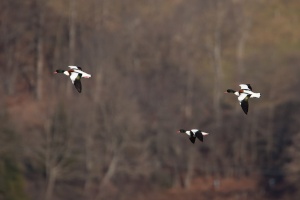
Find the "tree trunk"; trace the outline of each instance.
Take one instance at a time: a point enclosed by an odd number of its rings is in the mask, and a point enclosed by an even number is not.
[[[119,155],[118,150],[115,150],[115,151],[112,156],[112,158],[109,163],[108,168],[101,181],[98,188],[98,192],[95,198],[93,199],[101,199],[101,195],[104,187],[109,184],[111,178],[114,174],[116,170],[119,158]],[[114,147],[117,148],[119,147]]]
[[[247,39],[249,35],[249,29],[251,25],[251,23],[250,19],[246,18],[248,19],[243,20],[243,24],[241,29],[240,32],[240,36],[238,40],[236,51],[237,66],[238,76],[238,80],[241,84],[244,79],[244,75],[245,71],[244,63],[245,47]]]
[[[76,23],[75,25],[76,17],[76,8],[77,0],[69,0],[69,61],[69,65],[76,65],[75,62],[75,57],[76,39]],[[71,89],[70,84],[71,83],[67,82],[66,87],[66,92],[67,96],[70,96],[71,94]]]
[[[97,65],[101,67],[96,68],[95,71],[95,93],[94,98],[95,102],[99,102],[100,101],[102,85],[103,77],[103,73],[104,65],[106,65],[105,60],[104,44],[103,25],[105,4],[104,0],[95,0],[94,5],[94,16],[95,22],[94,20],[95,26],[95,37],[94,35],[96,53],[98,53],[94,56],[98,59],[95,60]]]
[[[45,196],[45,200],[51,200],[52,198],[54,188],[56,179],[57,171],[55,167],[54,168],[53,163],[51,159],[51,140],[50,135],[51,123],[53,123],[53,121],[49,120],[47,120],[44,125],[45,137],[46,141],[45,152],[45,164],[46,170],[47,182]]]
[[[11,48],[7,48],[9,49],[7,55],[7,70],[11,75],[9,79],[4,79],[5,86],[6,92],[7,90],[8,95],[14,95],[15,91],[15,83],[17,76],[17,71],[18,71],[16,67],[14,67],[14,60],[18,60],[18,56],[19,54],[17,51],[15,54],[17,56],[14,56],[14,48],[12,46]]]
[[[195,156],[194,156],[196,152],[194,150],[194,148],[193,148],[188,156],[187,171],[184,181],[184,186],[185,188],[189,188],[191,184],[192,177],[194,173],[194,165],[195,161],[194,163]]]
[[[46,191],[45,196],[45,200],[52,200],[53,193],[56,180],[57,174],[57,168],[54,167],[50,169],[48,174],[48,178]]]
[[[192,110],[192,105],[191,107],[193,92],[193,87],[192,89],[193,81],[193,71],[192,66],[189,65],[187,68],[187,71],[186,88],[185,102],[184,107],[185,120],[188,121],[192,116],[193,115]]]
[[[93,156],[92,156],[94,151],[93,150],[93,143],[92,131],[88,131],[86,134],[85,141],[86,139],[85,146],[86,151],[85,160],[85,164],[87,173],[86,176],[84,188],[84,193],[87,199],[88,198],[89,198],[92,186],[93,173],[94,167]]]
[[[215,71],[214,90],[214,99],[213,101],[215,114],[216,126],[217,130],[219,130],[221,126],[222,123],[221,118],[221,95],[220,90],[222,81],[223,73],[222,64],[221,43],[221,28],[224,12],[223,8],[220,8],[222,5],[218,2],[216,14],[216,24],[214,32],[213,57],[213,63]]]
[[[221,99],[221,95],[220,91],[222,75],[223,73],[222,68],[221,45],[220,34],[217,29],[215,33],[215,42],[213,51],[214,63],[215,73],[214,92],[214,106],[215,114],[216,126],[218,130],[221,126],[221,109],[220,105]]]
[[[213,34],[212,58],[212,60],[215,74],[214,85],[213,103],[215,122],[215,132],[221,132],[222,123],[221,92],[220,90],[222,82],[223,74],[222,57],[221,32],[222,24],[225,12],[226,11],[223,4],[222,3],[218,1],[217,4],[215,16],[215,26]],[[214,165],[219,165],[224,163],[219,163],[220,157],[222,156],[223,152],[222,147],[221,147],[215,152],[215,156],[213,159]],[[218,142],[221,140],[221,136],[220,136],[211,141],[211,145],[213,146]],[[217,173],[221,173],[218,168],[216,171]]]
[[[36,69],[37,67],[36,74],[36,98],[37,100],[41,100],[43,97],[43,71],[44,65],[43,40],[43,33],[42,28],[44,21],[44,15],[42,11],[40,11],[39,18],[37,36],[37,64]]]
[[[5,58],[6,64],[5,73],[3,73],[2,72],[3,77],[2,77],[4,89],[7,94],[12,96],[15,92],[15,84],[18,72],[18,69],[13,65],[16,65],[19,59],[18,56],[20,53],[17,51],[15,51],[15,46],[14,44],[10,44],[9,38],[11,34],[8,30],[9,22],[6,17],[3,17],[0,29],[1,31],[1,35],[3,35],[2,42],[3,40],[3,52],[6,59]],[[10,74],[10,76],[6,77],[3,76],[6,74]]]
[[[109,164],[108,169],[105,174],[103,178],[102,179],[100,186],[100,188],[101,188],[107,184],[107,182],[108,184],[111,178],[114,174],[117,167],[117,164],[119,159],[119,155],[116,151],[113,156]]]

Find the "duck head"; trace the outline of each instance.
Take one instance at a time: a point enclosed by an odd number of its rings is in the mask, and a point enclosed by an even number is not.
[[[232,93],[236,95],[237,96],[241,95],[240,94],[239,91],[236,91],[231,89],[227,89],[227,91],[223,93]]]
[[[59,73],[64,73],[66,71],[64,70],[56,70],[54,73],[54,74]]]
[[[69,71],[63,70],[58,69],[58,70],[55,71],[54,74],[61,73],[62,73],[68,76],[70,75]]]
[[[185,133],[187,131],[183,129],[181,129],[176,132],[178,133]]]
[[[227,89],[227,91],[223,93],[235,93],[236,91],[232,89]]]

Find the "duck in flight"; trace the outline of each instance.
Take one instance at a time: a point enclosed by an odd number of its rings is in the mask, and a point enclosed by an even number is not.
[[[195,143],[196,138],[198,138],[202,143],[203,141],[203,136],[205,136],[209,134],[209,133],[204,132],[197,129],[192,129],[187,131],[183,129],[181,129],[176,132],[178,133],[186,133],[189,137],[190,141],[193,143]]]
[[[54,72],[54,74],[61,73],[62,73],[70,77],[71,80],[78,92],[81,93],[82,89],[81,81],[81,77],[86,78],[90,78],[91,76],[91,75],[85,72],[83,72],[81,67],[73,66],[69,66],[70,70],[63,70],[59,69]]]
[[[241,89],[239,91],[231,90],[233,89],[229,89],[224,93],[232,93],[238,96],[238,100],[245,114],[249,113],[248,112],[249,104],[249,101],[248,103],[249,98],[260,98],[261,94],[259,93],[254,93],[250,84],[240,84]]]

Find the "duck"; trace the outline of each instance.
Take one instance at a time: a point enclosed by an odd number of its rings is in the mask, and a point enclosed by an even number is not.
[[[179,133],[186,133],[189,137],[190,141],[194,144],[197,137],[202,143],[203,141],[203,136],[205,136],[209,134],[209,133],[204,132],[199,130],[200,129],[192,129],[187,131],[183,129],[180,129],[176,132]]]
[[[232,89],[227,89],[227,91],[223,93],[232,93],[238,96],[238,100],[240,104],[242,109],[246,115],[247,115],[249,107],[249,101],[248,103],[249,98],[260,98],[261,96],[261,94],[260,93],[256,93],[252,91],[252,88],[250,84],[241,84],[239,85],[241,89],[238,91],[236,91]]]
[[[81,93],[82,89],[81,80],[82,76],[84,78],[90,78],[91,76],[91,75],[85,72],[83,72],[81,67],[75,66],[67,66],[71,69],[69,70],[65,70],[57,69],[54,73],[54,74],[61,73],[66,75],[69,76],[72,82],[72,83],[75,87],[78,92]]]

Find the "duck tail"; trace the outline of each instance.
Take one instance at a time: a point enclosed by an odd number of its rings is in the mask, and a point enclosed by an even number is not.
[[[209,133],[206,132],[202,132],[202,135],[205,136],[209,134]]]
[[[251,96],[251,98],[255,97],[256,98],[260,98],[261,94],[259,93],[253,93]]]

